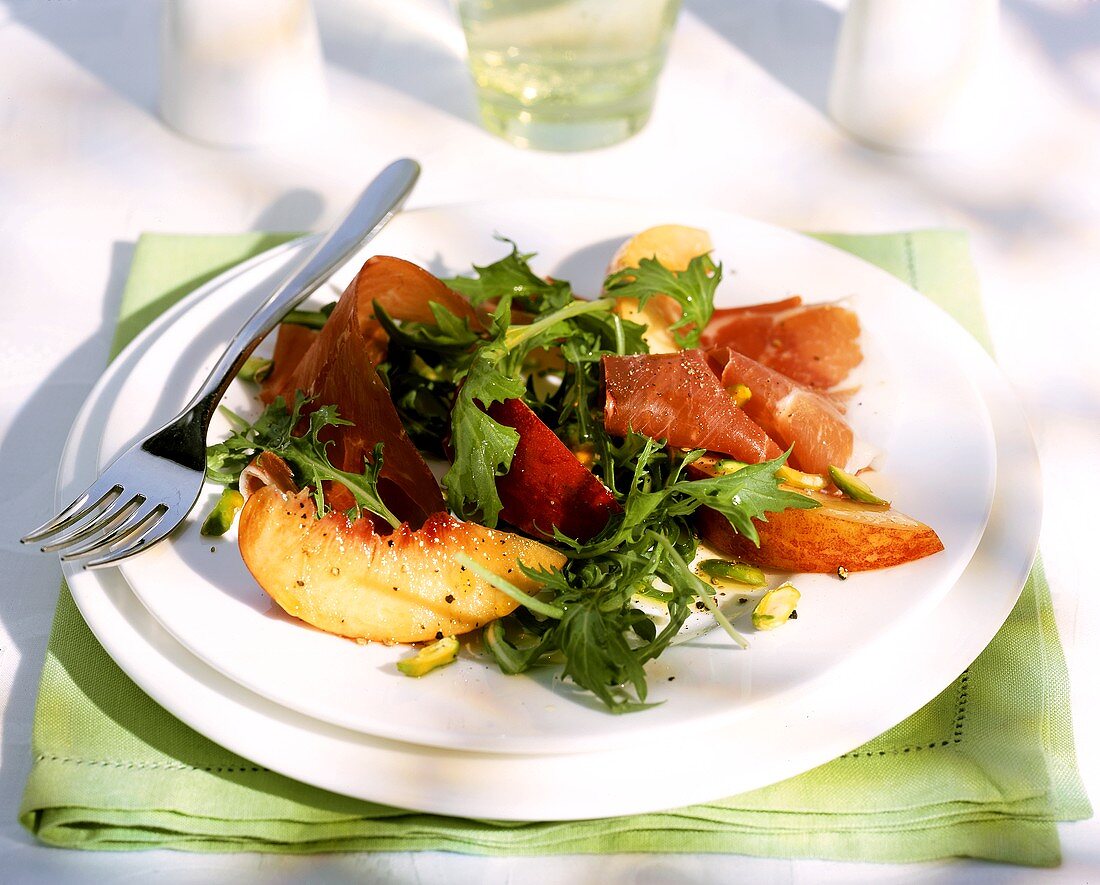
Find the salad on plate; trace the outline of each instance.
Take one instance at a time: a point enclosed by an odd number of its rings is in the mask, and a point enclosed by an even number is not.
[[[868,471],[878,453],[853,433],[845,414],[856,388],[851,372],[862,362],[859,318],[842,304],[804,304],[800,298],[717,310],[713,300],[723,274],[705,231],[668,224],[636,234],[613,255],[599,298],[580,298],[566,281],[539,277],[517,245],[505,240],[506,255],[469,275],[442,280],[402,258],[369,258],[335,305],[290,314],[280,327],[271,358],[252,358],[242,373],[265,408],[254,421],[229,413],[234,432],[208,450],[208,478],[227,487],[202,532],[221,535],[239,514],[238,546],[251,575],[282,609],[319,629],[356,640],[421,645],[399,668],[416,677],[456,658],[461,638],[479,646],[506,675],[548,665],[617,713],[647,706],[646,665],[676,640],[691,615],[705,610],[738,645],[748,645],[742,632],[776,628],[797,615],[798,594],[790,573],[827,571],[838,575],[900,565],[943,549],[935,530],[901,513],[874,493]]]

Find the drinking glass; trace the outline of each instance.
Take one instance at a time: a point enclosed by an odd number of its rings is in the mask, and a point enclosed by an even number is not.
[[[681,0],[457,0],[469,52],[469,65],[475,82],[482,119],[487,129],[518,146],[552,150],[581,150],[616,143],[639,131],[649,118],[658,76],[665,60],[669,40]]]

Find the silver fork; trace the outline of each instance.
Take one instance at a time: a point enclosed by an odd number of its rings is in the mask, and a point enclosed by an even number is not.
[[[374,237],[400,208],[416,181],[421,167],[414,161],[402,158],[388,166],[370,183],[342,220],[322,239],[242,326],[194,396],[180,414],[121,454],[93,483],[55,516],[22,538],[23,543],[47,541],[41,548],[45,552],[62,551],[62,561],[94,556],[83,564],[86,569],[111,565],[143,551],[168,536],[196,504],[205,478],[206,433],[213,413],[224,392],[249,355],[281,318],[320,286],[357,248]]]

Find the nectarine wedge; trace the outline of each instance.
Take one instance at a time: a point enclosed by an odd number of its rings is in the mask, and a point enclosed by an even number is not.
[[[714,248],[707,231],[680,225],[661,225],[644,230],[622,244],[616,252],[607,269],[608,274],[628,268],[637,268],[643,258],[653,258],[669,269],[678,272],[685,270],[693,258],[709,253]],[[637,298],[618,297],[614,311],[624,319],[647,326],[643,335],[652,353],[674,353],[681,349],[667,329],[683,315],[680,306],[670,297],[659,295],[648,300],[644,308],[640,308]]]
[[[585,542],[600,532],[614,514],[621,513],[622,508],[610,491],[575,455],[539,417],[521,399],[511,399],[492,404],[488,411],[497,422],[514,429],[521,435],[508,473],[497,478],[496,484],[503,506],[500,517],[530,534],[552,538],[554,528],[571,537]]]
[[[767,522],[754,520],[760,539],[759,548],[734,531],[726,518],[710,508],[701,508],[697,514],[697,528],[707,544],[717,551],[754,565],[798,572],[833,572],[842,567],[850,571],[873,570],[906,563],[941,551],[943,545],[936,533],[928,526],[888,506],[862,504],[827,494],[783,486],[820,501],[821,507],[810,510],[788,510],[767,514]]]
[[[696,515],[696,527],[703,540],[716,551],[753,565],[797,572],[835,572],[840,566],[849,571],[866,571],[903,564],[941,551],[944,545],[932,528],[887,505],[862,504],[830,493],[798,488],[784,483],[781,488],[808,496],[821,504],[818,508],[767,513],[767,521],[753,520],[761,539],[759,547],[735,531],[724,516],[709,508],[701,508]],[[708,455],[688,465],[688,475],[697,478],[718,474],[719,458]]]
[[[249,497],[240,516],[239,545],[244,562],[259,584],[285,611],[325,631],[357,639],[389,643],[422,641],[469,632],[514,610],[518,604],[454,560],[462,552],[531,595],[539,586],[519,569],[518,561],[533,568],[553,568],[565,562],[561,554],[535,541],[458,520],[444,513],[435,513],[415,532],[404,524],[389,535],[378,534],[368,518],[352,520],[334,510],[318,520],[310,491],[282,492],[267,485]]]

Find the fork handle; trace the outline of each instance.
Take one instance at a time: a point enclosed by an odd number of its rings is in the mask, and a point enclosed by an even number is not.
[[[380,232],[402,205],[415,184],[420,172],[420,164],[410,159],[400,159],[387,166],[365,189],[341,221],[332,228],[279,286],[256,310],[235,335],[199,389],[185,408],[183,414],[192,413],[192,421],[204,436],[212,414],[228,386],[258,344],[288,312],[316,290],[353,252]]]

